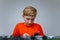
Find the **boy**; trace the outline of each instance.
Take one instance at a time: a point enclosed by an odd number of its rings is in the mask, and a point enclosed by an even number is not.
[[[35,33],[39,33],[40,36],[44,36],[43,29],[42,31],[41,25],[40,25],[36,23],[34,23],[35,18],[37,14],[37,10],[33,7],[32,6],[28,6],[24,8],[26,9],[23,10],[23,14],[22,17],[23,17],[25,22],[20,23],[16,24],[15,28],[12,35],[14,37],[20,36],[23,37],[30,37],[34,35]]]

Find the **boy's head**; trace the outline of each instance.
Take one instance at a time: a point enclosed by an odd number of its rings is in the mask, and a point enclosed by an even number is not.
[[[25,7],[25,9],[23,11],[23,16],[32,16],[36,17],[37,13],[37,11],[34,7],[30,6],[29,6]]]
[[[26,24],[30,26],[33,22],[37,14],[37,10],[33,7],[32,6],[28,6],[24,8],[26,9],[23,10],[23,17],[25,21],[25,25]]]

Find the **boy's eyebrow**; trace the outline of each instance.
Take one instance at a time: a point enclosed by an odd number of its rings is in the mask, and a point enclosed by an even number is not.
[[[25,19],[29,19],[31,18],[27,18]]]
[[[34,18],[30,19],[33,20],[34,20]],[[29,19],[31,18],[27,18],[25,19]]]

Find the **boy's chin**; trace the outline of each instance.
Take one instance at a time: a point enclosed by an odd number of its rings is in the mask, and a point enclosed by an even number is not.
[[[33,24],[27,24],[27,26],[31,26]]]

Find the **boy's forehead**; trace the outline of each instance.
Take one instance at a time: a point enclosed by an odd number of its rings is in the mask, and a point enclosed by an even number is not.
[[[23,16],[26,18],[36,18],[33,16]]]

